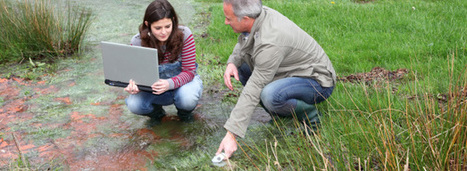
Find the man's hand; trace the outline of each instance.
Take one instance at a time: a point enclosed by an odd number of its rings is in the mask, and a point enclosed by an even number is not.
[[[227,159],[231,157],[233,153],[237,150],[237,144],[236,139],[234,134],[229,131],[228,131],[226,135],[222,141],[216,154],[217,155],[223,152],[224,151],[226,158]]]
[[[237,68],[233,63],[229,63],[226,68],[224,75],[224,82],[227,87],[231,90],[233,90],[232,82],[231,81],[231,77],[234,76],[234,77],[238,82],[239,80],[238,70]]]
[[[165,92],[169,89],[169,84],[167,80],[163,79],[159,79],[158,81],[154,83],[151,87],[154,92],[153,93],[153,94],[157,94],[157,95],[161,94]]]
[[[140,91],[139,90],[136,84],[133,80],[130,79],[129,82],[128,86],[125,88],[123,89],[126,91],[131,94],[136,94]]]

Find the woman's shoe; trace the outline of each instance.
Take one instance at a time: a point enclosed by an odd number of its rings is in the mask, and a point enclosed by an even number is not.
[[[152,127],[161,124],[162,119],[166,114],[165,110],[163,109],[161,105],[153,105],[154,107],[153,112],[150,113],[145,116],[151,117],[150,118],[146,123],[147,126],[150,127]]]
[[[180,121],[187,123],[193,122],[194,120],[193,114],[193,110],[191,110],[189,111],[177,108],[177,114],[180,119]]]

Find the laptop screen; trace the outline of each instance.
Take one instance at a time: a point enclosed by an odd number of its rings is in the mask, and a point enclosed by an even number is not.
[[[146,88],[140,88],[141,87],[149,87],[150,92],[150,86],[154,83],[159,79],[157,49],[153,48],[149,48],[109,42],[101,42],[103,63],[104,71],[105,83],[109,85],[121,87],[126,87],[130,79],[134,80],[141,90],[148,91]]]

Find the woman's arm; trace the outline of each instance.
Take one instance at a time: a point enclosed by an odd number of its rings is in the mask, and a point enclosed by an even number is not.
[[[183,29],[184,35],[185,33],[184,45],[182,49],[181,56],[182,68],[182,72],[178,75],[170,79],[173,81],[173,87],[169,87],[169,89],[174,89],[178,88],[191,81],[192,81],[196,73],[196,48],[194,38],[191,32],[188,28],[184,27]]]

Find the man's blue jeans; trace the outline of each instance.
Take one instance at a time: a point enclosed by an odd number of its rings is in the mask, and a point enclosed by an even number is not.
[[[164,106],[174,104],[177,109],[181,109],[187,111],[191,111],[195,109],[202,94],[203,88],[202,81],[199,75],[195,75],[194,79],[190,82],[176,89],[167,91],[159,95],[156,95],[149,92],[141,91],[137,94],[131,95],[125,100],[128,108],[132,113],[140,115],[145,115],[151,113],[154,109],[153,105],[157,105]],[[181,63],[177,62],[171,64],[167,64],[159,66],[160,78],[167,79],[174,76],[178,75],[181,70]]]
[[[271,114],[275,114],[281,116],[292,116],[294,111],[297,106],[297,101],[299,100],[311,105],[319,103],[327,99],[332,93],[334,87],[322,87],[318,82],[311,78],[299,77],[288,77],[286,78],[280,79],[272,82],[266,85],[263,89],[261,93],[261,102],[266,111]],[[238,69],[239,74],[239,78],[242,84],[245,85],[251,75],[251,71],[248,65],[244,63]]]

